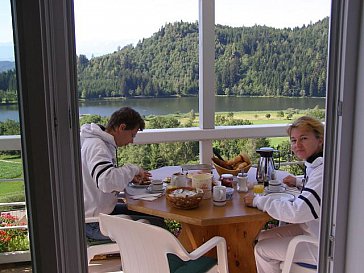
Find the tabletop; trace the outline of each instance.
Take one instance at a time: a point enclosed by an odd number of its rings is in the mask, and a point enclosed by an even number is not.
[[[198,208],[189,210],[185,210],[174,208],[168,205],[166,198],[163,197],[153,201],[133,200],[128,197],[128,205],[129,209],[166,218],[170,218],[187,223],[204,226],[210,225],[236,223],[253,221],[259,219],[267,219],[266,213],[263,212],[255,208],[246,207],[243,201],[243,196],[247,193],[239,193],[235,190],[232,199],[227,201],[226,206],[220,207],[213,206],[212,199],[203,199],[200,203]],[[153,179],[163,179],[181,170],[180,166],[169,166],[150,171]],[[248,182],[256,182],[255,176],[256,168],[251,168],[248,173]],[[289,173],[280,171],[277,173],[278,179],[282,179]],[[218,174],[214,172],[214,179],[218,180]]]
[[[226,206],[218,207],[213,205],[212,199],[203,199],[197,208],[189,210],[177,209],[172,207],[168,204],[164,196],[152,201],[134,200],[127,194],[127,198],[128,208],[135,211],[157,216],[167,219],[173,219],[182,223],[182,232],[179,238],[181,242],[189,252],[195,249],[206,241],[214,236],[221,236],[226,239],[228,250],[229,272],[234,273],[243,272],[250,273],[256,273],[253,247],[255,238],[262,229],[264,225],[271,217],[266,213],[254,208],[246,207],[243,201],[243,196],[248,193],[241,193],[234,191],[232,200],[227,201]],[[181,172],[181,167],[175,166],[164,167],[151,171],[153,179],[164,179],[177,172]],[[256,168],[251,168],[248,173],[248,182],[256,182]],[[288,173],[277,170],[277,179],[282,180]],[[215,170],[212,171],[216,181],[219,177]]]

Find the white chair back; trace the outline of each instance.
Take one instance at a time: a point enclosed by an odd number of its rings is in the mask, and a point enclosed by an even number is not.
[[[120,252],[122,263],[122,268],[124,273],[159,273],[170,272],[167,256],[168,252],[176,255],[181,259],[185,261],[198,258],[214,247],[218,246],[218,263],[222,269],[220,272],[217,268],[214,272],[228,273],[227,266],[226,243],[224,238],[220,237],[215,237],[208,241],[210,243],[205,246],[207,242],[199,248],[190,254],[187,252],[175,236],[168,231],[160,227],[126,219],[119,218],[115,216],[100,214],[100,226],[102,233],[108,236],[113,240],[115,240],[120,247]]]
[[[105,242],[107,243],[97,244],[88,244],[87,247],[87,252],[88,264],[90,264],[91,260],[97,255],[103,255],[114,254],[119,253],[119,249],[118,245],[114,242]],[[85,219],[85,223],[94,223],[99,222],[99,217],[88,217]],[[127,215],[123,215],[120,217],[124,217],[128,219],[132,219]]]

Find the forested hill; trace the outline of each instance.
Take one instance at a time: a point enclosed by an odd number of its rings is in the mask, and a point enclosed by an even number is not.
[[[277,29],[264,26],[242,27],[231,27],[216,25],[216,78],[217,94],[232,95],[277,96],[325,96],[328,34],[328,17],[319,22],[298,28]],[[198,23],[175,22],[167,24],[149,38],[141,40],[135,47],[129,45],[111,54],[89,60],[83,55],[78,56],[79,89],[81,98],[109,97],[116,96],[145,96],[194,95],[198,93]]]
[[[329,18],[325,18],[319,22],[298,28],[277,29],[265,26],[239,27],[216,26],[216,61],[215,65],[216,73],[216,92],[220,95],[289,96],[309,96],[322,97],[326,96],[326,71]],[[198,23],[175,22],[167,24],[149,38],[141,40],[135,47],[130,45],[110,54],[88,60],[85,55],[79,55],[77,61],[79,98],[123,97],[138,96],[186,96],[198,94]],[[15,70],[11,70],[0,73],[0,102],[9,102],[16,101],[16,91]]]
[[[0,61],[0,72],[1,72],[14,69],[15,67],[15,62],[7,61]]]

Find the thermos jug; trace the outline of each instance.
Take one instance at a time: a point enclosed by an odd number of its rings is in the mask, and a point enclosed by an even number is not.
[[[275,170],[278,170],[280,166],[280,152],[270,147],[263,147],[261,148],[256,150],[256,152],[260,154],[260,157],[258,162],[256,176],[256,180],[260,183],[264,183],[264,187],[268,186],[268,184],[269,180],[276,179],[276,177],[272,177],[275,175]],[[274,161],[273,154],[273,153],[278,153],[278,164],[277,167]]]

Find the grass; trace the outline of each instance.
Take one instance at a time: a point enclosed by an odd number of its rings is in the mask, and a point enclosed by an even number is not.
[[[23,168],[21,159],[21,155],[0,155],[0,168],[1,170],[0,175],[0,179],[19,179],[19,181],[10,181],[0,182],[0,202],[7,202],[24,201],[24,197],[25,195],[24,191],[23,172]]]
[[[1,191],[0,198],[0,203],[5,202],[11,202],[24,201],[25,191],[24,186],[24,182],[22,181],[18,181],[14,182],[1,182],[0,185],[0,193]]]
[[[235,119],[248,120],[255,125],[262,124],[286,124],[290,123],[297,118],[305,114],[304,112],[297,113],[293,114],[291,118],[287,119],[285,116],[283,117],[278,116],[276,113],[280,111],[273,112],[275,111],[246,111],[244,112],[233,112],[233,118]],[[180,114],[168,115],[174,117],[181,121],[181,125],[186,124],[189,120],[189,113],[185,114]],[[195,113],[196,118],[193,123],[193,126],[198,126],[199,120],[199,113]],[[228,112],[217,112],[216,115],[220,115],[225,116],[229,114]],[[268,114],[270,114],[270,118],[265,117]]]
[[[0,175],[0,179],[10,179],[19,178],[23,177],[23,168],[22,164],[21,157],[20,155],[0,155],[0,171],[1,169]]]

